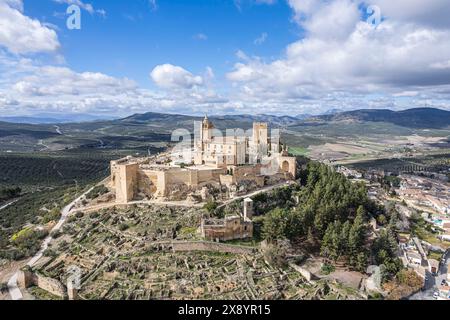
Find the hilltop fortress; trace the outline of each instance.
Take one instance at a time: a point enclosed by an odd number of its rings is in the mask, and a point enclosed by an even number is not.
[[[206,201],[210,199],[226,199],[271,185],[295,179],[296,173],[296,158],[288,156],[286,147],[282,148],[278,134],[269,135],[267,123],[253,123],[253,129],[246,133],[242,130],[227,130],[227,134],[224,138],[220,131],[216,129],[211,121],[207,117],[195,126],[195,138],[192,145],[189,139],[184,148],[177,147],[170,153],[164,153],[157,156],[141,158],[129,157],[111,162],[111,186],[115,191],[117,203],[127,203],[134,200],[151,199],[161,199],[173,201],[188,200],[195,202]]]

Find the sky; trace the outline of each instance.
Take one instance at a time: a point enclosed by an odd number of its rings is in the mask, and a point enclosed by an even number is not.
[[[153,112],[193,114],[270,114],[281,115],[320,114],[331,110],[384,109],[400,110],[416,107],[434,107],[450,110],[450,1],[444,0],[124,0],[0,0],[0,115],[70,114],[74,113],[115,116],[126,116],[134,113]],[[69,29],[66,21],[72,17],[66,12],[71,4],[80,8],[80,29]]]

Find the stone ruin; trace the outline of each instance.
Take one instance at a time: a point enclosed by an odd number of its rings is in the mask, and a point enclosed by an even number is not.
[[[243,215],[237,215],[227,216],[222,219],[202,219],[201,228],[202,237],[207,240],[212,241],[225,241],[247,239],[253,238],[253,224],[252,220],[253,214],[253,200],[246,198],[243,203]]]

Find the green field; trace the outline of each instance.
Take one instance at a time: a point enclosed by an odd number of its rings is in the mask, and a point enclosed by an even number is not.
[[[307,156],[309,152],[310,151],[306,148],[302,147],[289,147],[289,153],[295,156]]]
[[[32,153],[0,155],[0,172],[2,172],[0,183],[1,188],[21,187],[22,193],[18,198],[9,200],[18,200],[14,204],[0,211],[0,256],[10,257],[11,255],[21,257],[17,252],[15,246],[11,245],[10,238],[28,224],[40,224],[45,223],[58,217],[58,213],[61,208],[69,203],[79,194],[88,187],[105,178],[109,175],[109,164],[110,160],[122,157],[126,153],[116,152],[98,151],[94,153],[76,150],[51,153]],[[33,253],[32,249],[26,253]]]

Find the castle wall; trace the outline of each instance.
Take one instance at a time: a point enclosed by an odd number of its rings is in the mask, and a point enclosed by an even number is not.
[[[255,176],[260,174],[260,165],[251,165],[247,166],[241,166],[233,168],[233,174],[237,180],[245,179],[247,177]]]
[[[199,184],[201,183],[205,183],[211,181],[219,182],[220,180],[220,175],[227,173],[225,168],[218,168],[220,169],[202,170],[198,170],[198,178]]]
[[[116,201],[120,203],[126,203],[133,200],[138,187],[138,172],[139,166],[136,162],[132,164],[119,164],[115,166],[113,176],[112,182],[115,186],[116,194]]]
[[[150,198],[164,197],[177,192],[178,186],[183,185],[183,191],[190,191],[185,186],[195,189],[211,182],[221,183],[228,186],[246,181],[254,182],[258,187],[262,187],[267,183],[281,179],[293,179],[296,175],[296,159],[285,154],[274,153],[275,160],[269,164],[265,164],[267,157],[269,140],[267,123],[254,123],[251,139],[244,136],[233,136],[226,138],[213,132],[215,128],[206,117],[202,124],[200,142],[195,144],[201,149],[194,151],[193,160],[196,165],[207,164],[209,169],[188,167],[184,169],[166,166],[152,168],[150,164],[145,166],[140,164],[149,164],[149,161],[136,163],[134,158],[130,157],[111,162],[111,185],[116,191],[116,198],[118,203],[127,203],[135,198],[139,192]],[[274,147],[279,148],[279,138],[275,137],[272,142]],[[227,174],[227,168],[232,168],[233,172],[230,178]]]
[[[61,298],[67,298],[67,291],[64,285],[60,282],[58,280],[42,276],[42,275],[26,270],[20,270],[18,277],[18,283],[20,287],[24,288],[28,288],[32,286],[36,286],[52,294]]]
[[[139,190],[145,194],[149,197],[150,197],[156,194],[159,194],[162,189],[164,189],[164,188],[163,184],[161,187],[161,183],[165,182],[160,180],[164,180],[159,178],[158,172],[157,172],[150,170],[139,170],[138,175],[138,186]]]
[[[166,171],[166,183],[169,184],[183,184],[190,185],[191,181],[192,172],[190,170],[172,169],[173,170]]]
[[[252,238],[253,236],[253,224],[250,220],[239,217],[224,218],[224,223],[220,225],[205,225],[203,221],[201,228],[202,230],[202,235],[206,240],[215,241],[215,240],[226,241],[241,239]]]
[[[34,275],[35,281],[34,279],[34,284],[40,288],[52,294],[62,298],[65,298],[67,294],[67,291],[63,284],[57,280],[39,275],[40,274],[36,274]]]
[[[297,174],[296,158],[294,157],[292,157],[280,156],[279,161],[280,167],[280,171],[285,173],[289,173],[294,180]]]
[[[242,246],[229,245],[221,243],[216,243],[200,241],[195,242],[194,241],[190,242],[175,242],[171,243],[172,249],[175,252],[203,251],[212,252],[217,252],[237,254],[249,254],[253,253],[255,249],[251,248],[247,248]]]
[[[220,184],[225,185],[229,187],[230,186],[236,182],[234,178],[234,176],[230,175],[220,175]]]

